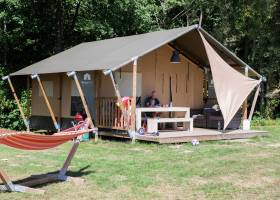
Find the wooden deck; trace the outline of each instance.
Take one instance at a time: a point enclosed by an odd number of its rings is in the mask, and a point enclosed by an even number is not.
[[[183,131],[182,131],[160,132],[160,136],[155,136],[150,134],[142,135],[137,135],[136,139],[138,140],[154,142],[161,143],[180,143],[189,142],[193,140],[193,139],[197,139],[199,141],[205,141],[222,140],[241,139],[250,138],[258,136],[264,136],[268,134],[269,133],[265,131],[253,130],[244,131],[246,130],[228,130],[224,133],[221,131],[210,129],[194,128],[193,132]]]
[[[194,139],[201,141],[225,140],[226,140],[250,138],[258,136],[264,136],[268,135],[268,132],[264,131],[256,130],[250,130],[246,131],[242,130],[228,130],[224,133],[221,131],[210,129],[194,128],[192,132],[184,131],[167,131],[163,132],[163,131],[160,132],[160,136],[156,136],[149,134],[142,135],[138,135],[136,136],[136,140],[152,142],[161,143],[183,143],[192,141]],[[110,131],[100,131],[99,134],[101,136],[111,137],[122,138],[130,139],[127,133],[123,132],[124,133],[114,133]]]

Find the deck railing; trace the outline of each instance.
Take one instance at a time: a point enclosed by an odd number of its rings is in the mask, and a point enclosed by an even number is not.
[[[128,105],[125,109],[125,113],[127,117],[124,117],[124,116],[119,106],[117,106],[117,98],[115,97],[97,97],[95,103],[96,101],[96,121],[97,127],[103,128],[107,128],[121,130],[127,130],[128,128],[128,123],[130,123],[130,101],[129,101]],[[124,119],[127,118],[126,120]]]

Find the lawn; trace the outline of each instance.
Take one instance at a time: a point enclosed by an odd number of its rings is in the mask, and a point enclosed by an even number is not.
[[[162,145],[138,142],[133,145],[124,141],[115,141],[101,140],[97,143],[90,142],[82,143],[70,167],[71,173],[82,176],[85,182],[81,184],[74,184],[69,182],[48,184],[39,188],[46,190],[45,195],[34,195],[18,193],[0,193],[0,200],[23,199],[129,199],[229,199],[280,199],[280,127],[273,127],[261,127],[271,133],[268,137],[262,137],[246,140],[203,142],[198,146],[193,146],[189,143],[173,145]],[[0,145],[0,167],[6,170],[13,180],[24,178],[34,173],[54,171],[60,167],[71,144],[68,143],[52,150],[37,152],[19,151]]]

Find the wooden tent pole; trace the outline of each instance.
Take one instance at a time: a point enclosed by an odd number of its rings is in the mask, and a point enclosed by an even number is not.
[[[63,108],[62,102],[63,104],[62,100],[62,96],[63,84],[63,75],[61,74],[59,74],[59,98],[58,96],[59,103],[59,107],[58,118],[58,122],[61,126],[62,124],[62,106]]]
[[[3,80],[7,80],[9,84],[11,90],[15,100],[20,113],[25,125],[27,129],[27,131],[31,131],[30,130],[29,124],[25,115],[22,108],[21,104],[15,91],[14,87],[10,78],[10,76],[6,76],[1,79]]]
[[[60,128],[59,124],[58,124],[53,111],[48,98],[42,83],[38,74],[33,74],[35,75],[31,75],[32,80],[33,79],[37,79],[39,86],[40,89],[42,93],[43,97],[45,101],[50,114],[55,127],[59,133],[60,129]]]
[[[249,118],[249,121],[251,121],[254,111],[256,104],[257,99],[260,91],[260,82],[258,86],[258,87],[255,93],[251,108],[249,116],[248,120]]]
[[[243,104],[243,120],[248,118],[248,112],[247,108],[248,104],[247,97]],[[249,69],[247,65],[245,68],[245,76],[249,77],[248,76]]]
[[[27,92],[28,95],[27,100],[27,104],[26,108],[27,106],[26,111],[26,118],[29,119],[31,112],[31,104],[30,106],[31,102],[29,97],[31,96],[29,96],[30,92],[29,94],[30,90],[30,78],[31,77],[27,76],[27,88],[28,94]]]
[[[68,72],[67,75],[69,77],[73,77],[74,80],[80,96],[82,101],[83,106],[85,110],[87,117],[89,120],[89,121],[91,128],[94,128],[94,124],[91,116],[90,111],[87,104],[84,93],[83,92],[82,88],[78,79],[77,75],[75,71],[71,71],[73,72]],[[96,130],[95,135],[95,141],[99,140],[98,139],[98,133]]]
[[[132,89],[132,94],[131,111],[131,129],[133,137],[133,143],[135,140],[135,136],[136,128],[135,130],[136,120],[136,103],[137,87],[137,62],[138,58],[137,57],[133,59],[133,72]]]
[[[110,71],[110,77],[115,91],[116,97],[117,95],[117,100],[119,104],[122,114],[124,118],[125,123],[124,124],[124,125],[126,128],[128,124],[127,117],[127,113],[126,113],[123,105],[122,100],[118,86],[116,83],[115,79],[114,78],[113,73],[114,72]]]

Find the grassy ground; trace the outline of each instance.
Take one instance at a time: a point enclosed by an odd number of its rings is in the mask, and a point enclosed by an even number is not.
[[[133,145],[123,141],[100,141],[96,144],[91,142],[87,143],[82,143],[70,168],[72,175],[82,176],[85,180],[84,184],[62,183],[56,183],[39,187],[46,190],[46,194],[42,196],[17,193],[0,193],[0,200],[23,199],[280,199],[280,127],[265,127],[270,133],[270,137],[255,138],[247,140],[204,142],[195,147],[188,143],[180,145],[163,145],[140,143]],[[39,152],[31,152],[14,150],[0,145],[0,167],[6,170],[13,180],[24,178],[34,173],[54,171],[60,167],[70,146],[70,142],[56,149]]]

